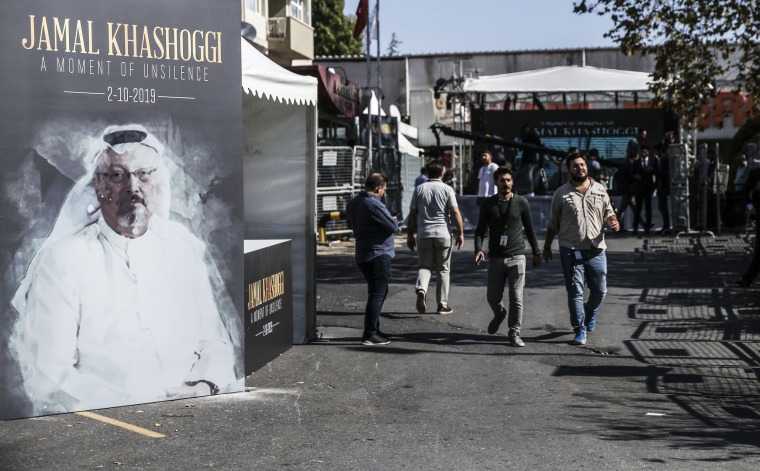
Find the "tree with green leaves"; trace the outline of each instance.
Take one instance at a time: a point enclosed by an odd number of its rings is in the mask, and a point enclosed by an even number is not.
[[[356,19],[355,17],[346,17],[343,13],[345,0],[312,0],[312,23],[314,27],[314,47],[316,56],[331,56],[362,55],[362,43],[360,38],[353,38],[353,30]]]
[[[393,32],[391,38],[389,45],[386,51],[387,55],[392,56],[394,56],[399,54],[399,50],[398,48],[400,44],[403,44],[403,42],[398,40],[398,39],[395,32]]]
[[[611,18],[615,26],[604,36],[613,39],[627,56],[638,53],[654,58],[653,83],[649,86],[658,105],[669,104],[676,113],[683,118],[685,124],[694,123],[699,115],[701,105],[718,86],[721,78],[731,77],[735,91],[743,91],[754,97],[753,107],[756,113],[760,107],[760,6],[756,0],[599,0],[593,1],[584,0],[574,3],[574,12],[580,14],[594,13]]]

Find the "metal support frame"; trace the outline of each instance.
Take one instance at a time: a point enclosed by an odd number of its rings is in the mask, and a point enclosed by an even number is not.
[[[695,164],[698,177],[699,187],[700,207],[699,216],[702,227],[699,231],[691,229],[689,204],[690,200],[689,185],[689,178],[692,172],[690,164],[695,158],[692,154],[688,144],[674,144],[669,147],[668,154],[671,176],[671,209],[674,228],[682,228],[676,234],[676,239],[683,235],[696,236],[706,236],[715,237],[713,232],[706,230],[707,224],[707,164],[707,144],[700,146]]]

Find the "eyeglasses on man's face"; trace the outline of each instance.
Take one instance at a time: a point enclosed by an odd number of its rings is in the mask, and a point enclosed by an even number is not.
[[[97,174],[107,178],[110,183],[119,184],[129,180],[130,175],[132,175],[140,181],[143,182],[147,182],[151,180],[152,176],[157,169],[158,168],[142,168],[130,172],[120,169],[116,169],[105,172],[100,172]]]

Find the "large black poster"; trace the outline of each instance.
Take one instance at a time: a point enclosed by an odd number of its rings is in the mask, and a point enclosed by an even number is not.
[[[664,133],[665,112],[661,109],[602,109],[600,110],[584,110],[476,111],[473,116],[473,130],[477,132],[487,132],[509,140],[520,140],[522,128],[527,125],[536,131],[543,145],[562,150],[574,147],[584,151],[593,148],[598,148],[602,159],[624,159],[628,141],[637,136],[639,129],[645,129],[649,133],[646,144],[651,146],[661,141]]]
[[[115,406],[241,390],[243,386],[242,269],[242,196],[240,44],[239,36],[240,4],[239,0],[71,0],[22,0],[0,3],[0,163],[0,266],[4,272],[0,286],[0,419]]]

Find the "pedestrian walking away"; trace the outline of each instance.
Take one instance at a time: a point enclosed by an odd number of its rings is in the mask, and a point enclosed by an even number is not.
[[[368,285],[368,297],[365,310],[364,330],[362,340],[362,345],[384,345],[389,343],[388,336],[380,331],[380,316],[387,293],[391,275],[391,263],[395,255],[393,234],[398,230],[398,222],[394,219],[381,199],[385,193],[387,184],[383,174],[373,173],[367,178],[364,189],[346,205],[347,226],[352,229],[356,239],[355,260]]]
[[[570,175],[570,181],[556,190],[552,200],[543,254],[544,260],[548,263],[552,258],[551,244],[554,238],[558,235],[560,258],[567,292],[570,321],[575,333],[573,344],[585,345],[588,333],[595,331],[597,313],[607,292],[606,284],[607,270],[604,223],[614,231],[618,231],[620,227],[607,193],[603,186],[589,178],[586,162],[583,156],[576,154],[569,154],[565,162]],[[588,299],[584,301],[584,284],[588,285],[590,293]]]
[[[523,288],[525,283],[526,263],[523,229],[530,245],[533,256],[533,266],[537,268],[541,264],[539,247],[533,225],[528,201],[523,197],[512,193],[513,181],[513,174],[507,167],[499,167],[494,173],[494,181],[498,190],[497,194],[485,200],[480,207],[479,217],[475,233],[475,263],[477,264],[486,259],[482,249],[484,238],[488,235],[487,301],[493,313],[493,318],[488,326],[488,334],[495,334],[504,320],[508,315],[508,341],[511,346],[522,347],[524,343],[520,336],[523,314]],[[509,312],[504,308],[503,299],[505,285],[509,286]]]
[[[415,189],[411,200],[407,233],[407,244],[410,249],[418,251],[418,277],[415,285],[416,301],[416,308],[419,313],[425,313],[427,309],[426,296],[432,273],[435,272],[437,277],[436,290],[437,312],[441,314],[450,314],[454,311],[448,303],[451,255],[455,237],[458,251],[464,243],[463,223],[453,188],[442,181],[445,170],[441,163],[433,162],[426,167],[429,179]]]

